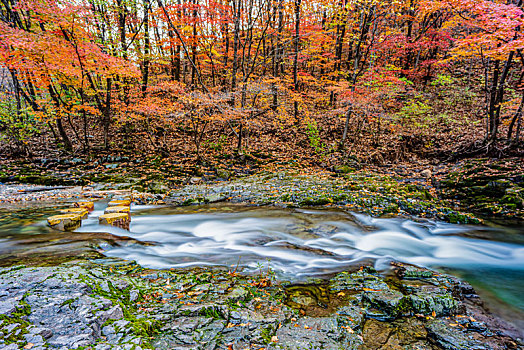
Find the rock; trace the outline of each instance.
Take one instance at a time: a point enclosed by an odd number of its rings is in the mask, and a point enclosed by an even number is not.
[[[221,305],[213,304],[200,304],[198,305],[183,306],[178,310],[177,315],[184,316],[199,316],[212,317],[226,319],[228,318],[228,311],[227,307]]]
[[[420,173],[422,177],[427,178],[431,178],[432,176],[432,172],[430,171],[432,170],[426,169],[424,170]]]
[[[110,336],[115,334],[115,328],[111,325],[106,325],[108,326],[104,326],[101,331],[102,335],[106,336]]]
[[[14,323],[7,325],[5,328],[8,334],[9,333],[10,333],[21,324],[19,323]]]
[[[449,326],[444,320],[437,319],[429,322],[426,326],[429,339],[435,344],[441,348],[447,350],[461,350],[486,349],[483,347],[479,347],[464,334],[461,330],[456,327]]]
[[[64,214],[52,216],[47,219],[48,225],[54,229],[62,231],[71,231],[76,229],[81,226],[82,215],[77,213],[72,213],[68,214]]]
[[[135,289],[132,289],[129,294],[129,299],[132,303],[133,302],[137,300],[139,296],[139,292]]]
[[[100,216],[99,217],[99,223],[103,225],[108,225],[118,227],[124,229],[129,230],[130,219],[129,214],[125,213],[112,213],[110,214],[104,214]]]
[[[42,336],[44,339],[48,339],[52,337],[53,336],[53,332],[51,329],[44,327],[34,327],[29,329],[29,333],[33,335],[37,335]]]
[[[348,305],[350,306],[346,306],[339,308],[336,312],[337,316],[337,320],[340,325],[345,327],[349,327],[353,330],[360,328],[364,318],[363,310],[359,307],[352,305]]]
[[[84,208],[90,211],[92,211],[94,208],[94,203],[91,201],[79,201],[74,204],[75,207],[80,208]]]
[[[108,207],[115,206],[130,206],[131,202],[131,200],[127,199],[123,199],[125,200],[113,200],[108,203]]]
[[[129,286],[129,282],[125,281],[127,280],[118,279],[116,281],[115,279],[112,283],[114,287],[120,290],[124,290],[125,289]]]
[[[228,180],[231,176],[231,174],[228,170],[224,169],[217,169],[216,174],[217,172],[217,178],[224,180]]]
[[[368,317],[383,319],[381,318],[389,319],[393,319],[409,310],[410,300],[401,293],[395,290],[385,289],[387,290],[365,291],[362,295],[362,299],[369,309],[378,309],[381,313],[371,312],[367,313]]]
[[[434,272],[429,270],[410,265],[394,264],[394,269],[397,276],[401,279],[409,280],[424,279],[431,278],[434,276]]]
[[[148,185],[148,192],[156,194],[161,194],[169,192],[170,188],[165,184],[161,182],[153,182]]]
[[[92,334],[84,333],[86,334],[81,334],[62,336],[57,337],[53,339],[48,340],[48,344],[57,347],[65,347],[68,349],[76,349],[80,347],[84,347],[94,343],[95,339]]]
[[[216,270],[211,275],[207,269],[176,271],[146,271],[124,275],[115,270],[117,266],[129,266],[129,262],[112,259],[100,259],[96,262],[80,262],[52,267],[24,268],[0,268],[0,288],[10,292],[2,300],[23,300],[30,306],[28,315],[22,318],[29,323],[24,334],[22,320],[0,321],[0,350],[6,346],[2,339],[7,331],[18,332],[17,341],[36,344],[31,349],[57,348],[65,350],[83,348],[100,349],[141,349],[142,339],[150,339],[153,347],[167,349],[243,349],[247,348],[296,349],[417,349],[421,350],[448,349],[518,349],[517,345],[504,347],[503,344],[512,344],[488,318],[474,314],[468,308],[453,318],[438,317],[454,307],[437,299],[459,298],[462,291],[470,295],[470,287],[461,285],[456,278],[422,269],[412,272],[407,268],[386,280],[373,269],[365,267],[359,271],[339,273],[328,282],[318,280],[316,284],[283,286],[277,284],[250,290],[254,276],[238,275],[232,278],[229,273]],[[128,298],[137,300],[139,287],[144,296],[139,305],[126,304],[126,315],[134,317],[132,323],[124,318],[123,304],[115,304],[116,298],[125,304]],[[326,311],[320,316],[303,307],[303,303]],[[386,322],[366,317],[373,313],[382,315]],[[415,314],[419,312],[429,313],[426,318]],[[105,283],[106,291],[100,289]],[[292,306],[289,299],[298,307]]]
[[[220,202],[228,200],[227,199],[227,197],[223,195],[217,194],[211,194],[205,198],[205,202],[212,203],[216,203]]]
[[[81,219],[85,219],[88,217],[89,211],[85,208],[68,208],[66,209],[62,209],[59,211],[63,214],[77,214],[81,216]]]
[[[17,307],[19,302],[18,302],[17,298],[9,298],[9,299],[2,301],[0,301],[0,315],[4,315],[9,316],[15,311]]]
[[[36,345],[40,345],[44,343],[44,341],[43,337],[39,335],[29,334],[24,334],[24,337],[27,342]]]
[[[191,179],[190,177],[189,183],[192,184],[199,184],[203,182],[203,181],[201,177],[192,177]]]
[[[439,293],[439,291],[420,291],[410,295],[412,310],[416,313],[426,315],[434,315],[438,317],[443,316],[452,315],[456,313],[458,305],[457,301],[448,293]]]
[[[236,287],[230,292],[227,298],[235,302],[238,301],[242,301],[248,296],[249,292],[245,289],[241,287]]]
[[[433,348],[426,339],[427,333],[423,324],[420,320],[413,318],[409,318],[390,322],[381,322],[373,319],[367,320],[363,328],[362,335],[364,339],[364,344],[363,349],[405,349],[432,350]]]
[[[286,349],[356,349],[363,343],[358,335],[346,328],[341,328],[336,319],[332,317],[306,317],[290,322],[277,330],[275,339],[280,347]]]
[[[129,206],[109,206],[104,212],[105,214],[120,213],[124,213],[130,216],[130,210]]]
[[[124,329],[129,323],[130,325],[130,321],[125,320],[121,319],[123,320],[119,320],[113,323],[113,326],[120,330]]]
[[[97,313],[98,318],[99,316],[98,322],[101,322],[101,324],[105,323],[108,320],[118,320],[122,318],[123,318],[123,311],[120,305],[116,305],[106,311],[101,311]]]

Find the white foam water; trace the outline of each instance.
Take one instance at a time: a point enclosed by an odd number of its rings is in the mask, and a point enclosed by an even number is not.
[[[143,244],[135,243],[104,247],[106,255],[137,261],[141,265],[152,268],[174,268],[198,265],[242,266],[247,269],[256,269],[270,259],[270,266],[278,273],[296,278],[339,271],[364,260],[375,260],[378,265],[385,266],[387,261],[394,260],[420,265],[458,268],[465,266],[488,267],[524,270],[524,245],[514,242],[489,241],[488,228],[451,224],[428,220],[419,222],[396,218],[373,218],[366,215],[329,211],[257,209],[221,212],[209,211],[202,213],[172,212],[168,211],[159,216],[153,211],[142,212],[135,206],[130,232],[110,227],[111,234],[129,236]],[[79,231],[108,231],[107,227],[97,225],[96,215],[92,215]],[[481,232],[480,237],[470,237],[472,232]]]

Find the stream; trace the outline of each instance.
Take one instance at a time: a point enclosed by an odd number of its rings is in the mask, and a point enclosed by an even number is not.
[[[524,292],[524,227],[496,226],[497,227],[458,225],[428,220],[411,220],[403,218],[373,218],[365,215],[333,210],[287,209],[225,205],[192,206],[179,208],[133,205],[130,231],[99,225],[97,217],[103,213],[107,202],[99,201],[80,229],[70,233],[58,232],[46,227],[45,218],[56,213],[57,205],[51,208],[42,206],[0,208],[0,266],[27,262],[31,259],[51,260],[69,256],[88,256],[94,246],[106,256],[132,260],[145,267],[163,269],[199,266],[220,266],[252,272],[270,269],[280,278],[291,281],[304,281],[312,277],[328,277],[334,273],[357,267],[364,263],[373,263],[377,270],[387,272],[390,262],[394,260],[432,268],[455,275],[471,283],[486,302],[490,310],[524,330],[524,301],[521,297]]]

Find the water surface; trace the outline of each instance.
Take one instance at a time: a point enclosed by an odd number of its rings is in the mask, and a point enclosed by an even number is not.
[[[165,269],[198,266],[224,266],[252,271],[270,267],[278,276],[287,280],[298,281],[313,277],[324,277],[371,261],[378,270],[386,270],[392,260],[440,269],[459,276],[473,284],[495,312],[512,321],[519,327],[524,326],[524,301],[521,297],[524,291],[524,230],[520,227],[483,227],[451,224],[428,220],[410,220],[403,218],[374,218],[364,215],[332,210],[281,209],[273,208],[252,208],[226,205],[178,208],[133,206],[130,231],[98,225],[98,215],[102,214],[106,203],[100,201],[81,228],[72,233],[60,233],[45,226],[45,216],[56,213],[56,209],[37,208],[0,210],[0,265],[41,255],[49,257],[56,256],[89,254],[93,247],[99,248],[106,256],[134,260],[144,267]]]

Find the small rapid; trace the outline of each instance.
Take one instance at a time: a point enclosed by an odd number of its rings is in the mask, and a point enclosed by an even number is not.
[[[431,267],[443,267],[458,268],[462,266],[470,266],[515,269],[519,270],[524,268],[524,247],[521,236],[516,234],[506,241],[490,241],[490,232],[501,233],[496,229],[476,226],[458,225],[428,220],[418,221],[396,218],[373,218],[366,215],[333,211],[310,210],[246,209],[221,212],[214,208],[203,209],[199,212],[190,213],[164,210],[162,215],[146,209],[135,211],[130,232],[98,225],[95,212],[78,232],[109,231],[114,235],[129,236],[138,242],[114,246],[108,245],[103,246],[106,255],[136,261],[143,266],[153,268],[176,268],[199,265],[238,266],[249,269],[257,269],[261,263],[268,261],[272,269],[278,273],[296,278],[335,272],[364,261],[373,260],[379,269],[393,260]]]
[[[270,267],[278,277],[292,281],[303,281],[311,277],[328,277],[337,272],[357,267],[364,263],[372,263],[380,271],[386,271],[393,260],[443,270],[463,278],[474,285],[486,299],[493,301],[492,306],[503,309],[513,318],[524,320],[524,302],[521,297],[524,290],[524,231],[522,227],[498,227],[459,225],[430,220],[398,218],[374,218],[366,215],[333,210],[287,209],[233,206],[226,205],[176,208],[162,207],[133,206],[130,231],[98,224],[98,216],[103,213],[105,202],[97,202],[95,209],[74,233],[58,233],[46,227],[44,219],[26,220],[18,228],[12,219],[0,220],[0,263],[3,253],[24,250],[27,256],[34,252],[70,249],[72,241],[96,239],[89,244],[97,246],[104,255],[134,261],[147,268],[164,269],[203,266],[224,266],[231,269],[237,268],[247,272],[255,272]]]

